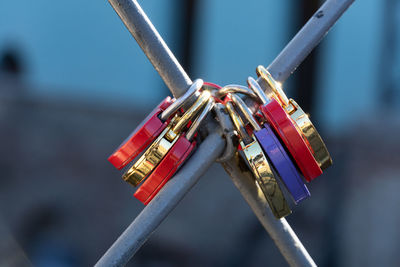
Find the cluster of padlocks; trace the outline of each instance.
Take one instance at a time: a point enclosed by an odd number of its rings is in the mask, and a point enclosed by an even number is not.
[[[217,103],[221,103],[233,122],[236,139],[234,143],[253,174],[256,184],[264,195],[275,217],[281,218],[291,213],[291,209],[285,197],[284,186],[295,204],[311,196],[302,176],[308,182],[321,175],[323,171],[332,164],[332,160],[323,141],[307,115],[293,99],[288,99],[281,87],[263,66],[258,66],[257,71],[260,83],[264,83],[267,90],[263,91],[259,83],[250,76],[247,81],[248,86],[230,85],[222,87],[197,79],[185,94],[177,99],[165,98],[108,159],[116,168],[121,169],[138,157],[127,169],[122,178],[134,186],[140,186],[133,195],[146,206],[171,178],[193,152],[199,140],[197,133],[202,122]],[[240,96],[241,94],[251,98],[258,103],[257,109],[254,113]]]

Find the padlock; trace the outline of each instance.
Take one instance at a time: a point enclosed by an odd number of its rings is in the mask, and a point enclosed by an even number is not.
[[[156,139],[167,126],[169,124],[171,115],[175,113],[183,104],[188,99],[202,87],[203,83],[204,82],[200,79],[193,81],[193,84],[185,94],[178,99],[172,100],[169,96],[155,108],[146,118],[131,134],[112,154],[108,159],[117,169],[121,169],[131,162],[136,157],[152,142]]]
[[[295,123],[297,130],[301,133],[303,138],[310,149],[315,159],[318,163],[321,169],[324,170],[332,165],[332,159],[326,146],[324,142],[315,127],[312,123],[308,116],[293,99],[288,99],[285,94],[281,87],[280,83],[276,82],[268,71],[264,67],[260,65],[258,66],[256,71],[258,76],[268,84],[267,89],[268,92],[267,95],[274,95],[275,97],[285,109]]]
[[[193,105],[181,116],[175,115],[175,116],[167,127],[134,164],[128,169],[123,176],[123,179],[134,186],[136,186],[146,178],[154,169],[180,137],[182,129],[184,129],[187,125],[197,114],[208,101],[211,96],[210,91],[203,91]]]
[[[196,141],[193,141],[195,134],[201,123],[213,107],[215,102],[211,97],[207,103],[207,104],[201,113],[191,125],[188,131],[184,134],[182,134],[170,150],[155,169],[137,190],[134,195],[139,200],[146,205],[154,198],[161,189],[184,163],[189,156],[190,156],[196,145]]]
[[[238,114],[235,110],[229,98],[231,96],[227,95],[226,107],[234,124],[236,130],[238,134],[240,146],[253,174],[258,185],[265,197],[275,217],[279,219],[290,214],[291,212],[288,204],[278,183],[267,159],[260,145],[254,135],[249,135],[244,126],[243,122]]]
[[[266,154],[269,158],[282,181],[283,181],[296,204],[310,196],[310,192],[302,180],[301,176],[292,162],[276,136],[270,128],[267,122],[261,127],[258,122],[254,117],[251,111],[242,99],[234,94],[232,94],[231,98],[234,104],[239,108],[246,119],[249,122],[253,129],[253,133]]]
[[[328,150],[324,142],[315,127],[312,123],[309,117],[293,99],[289,99],[289,106],[285,109],[291,117],[295,122],[298,128],[309,147],[314,157],[323,171],[332,165],[332,159]]]
[[[263,115],[268,121],[283,142],[295,161],[302,174],[308,182],[314,179],[322,174],[322,171],[302,136],[297,130],[294,122],[275,98],[269,99],[265,94],[257,82],[252,77],[248,77],[248,86],[257,94],[262,104],[259,108]]]

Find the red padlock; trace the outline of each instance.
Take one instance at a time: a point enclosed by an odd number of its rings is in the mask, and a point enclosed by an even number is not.
[[[181,135],[175,144],[143,184],[138,189],[134,194],[136,198],[146,205],[152,200],[161,189],[184,163],[196,146],[196,141],[192,141],[199,126],[209,112],[214,107],[214,102],[213,98],[210,98],[202,112],[191,125],[190,128],[185,135]]]
[[[176,100],[172,100],[169,96],[155,108],[146,118],[131,134],[112,154],[107,160],[114,165],[117,169],[121,169],[131,162],[136,157],[150,144],[155,140],[158,136],[167,126],[170,120],[171,115],[175,113],[183,104],[183,103],[203,86],[203,80],[196,80],[190,88],[183,96]]]
[[[172,101],[170,97],[167,97],[164,101],[160,103],[130,135],[112,154],[107,160],[114,165],[117,169],[121,169],[124,167],[149,145],[166,127],[170,121],[162,121],[159,116],[166,108],[172,104]]]
[[[275,131],[279,136],[289,151],[306,180],[309,182],[322,174],[322,171],[301,135],[297,130],[293,121],[280,104],[273,98],[271,99],[267,98],[263,91],[256,81],[253,78],[249,77],[248,84],[253,91],[258,95],[263,105],[260,105],[260,110],[264,116],[269,122]]]

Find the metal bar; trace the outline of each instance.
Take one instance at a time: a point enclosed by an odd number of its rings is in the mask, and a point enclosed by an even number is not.
[[[174,177],[164,187],[148,205],[143,210],[102,257],[95,266],[124,266],[149,237],[152,233],[168,215],[178,203],[192,187],[222,152],[224,147],[224,139],[216,132],[207,137],[198,148],[191,158]]]
[[[287,45],[269,66],[268,69],[274,79],[282,83],[289,77],[313,49],[323,38],[338,19],[355,0],[327,0],[309,20]]]
[[[211,133],[187,163],[159,193],[153,201],[146,207],[99,261],[95,266],[122,266],[127,262],[196,182],[209,165],[217,158],[222,151],[224,146],[223,140],[217,133]],[[191,83],[188,77],[140,7],[136,0],[108,0],[111,4],[141,47],[174,95],[178,96],[183,94]],[[254,191],[254,185],[246,181],[246,176],[239,172],[235,166],[236,162],[233,160],[223,165],[230,168],[229,172],[235,184],[270,235],[289,264],[293,266],[311,266],[315,265],[307,252],[285,219],[278,220],[269,217],[265,200],[260,200],[258,195]],[[325,15],[318,19],[318,23],[314,22],[316,15],[312,19],[313,23],[308,22],[271,64],[269,70],[276,80],[282,82],[289,76],[320,40],[345,10],[354,0],[327,0],[322,7]],[[312,34],[313,38],[309,38],[307,34]],[[318,34],[313,33],[315,27]]]
[[[277,220],[272,213],[264,196],[258,187],[254,186],[254,179],[248,168],[240,168],[239,166],[246,163],[240,163],[241,159],[237,152],[235,157],[231,160],[222,164],[224,168],[230,176],[233,182],[238,189],[257,217],[272,239],[290,266],[316,266],[313,260],[286,220],[285,218]]]
[[[174,96],[178,97],[185,93],[186,91],[192,83],[192,82],[162,38],[136,0],[109,0],[109,2],[112,6],[150,61]]]

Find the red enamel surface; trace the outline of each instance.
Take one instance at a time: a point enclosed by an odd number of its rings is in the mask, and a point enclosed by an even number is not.
[[[168,97],[162,101],[146,118],[115,151],[109,156],[108,161],[114,165],[117,169],[121,169],[124,167],[142,152],[150,143],[156,139],[161,132],[165,129],[168,124],[168,121],[163,122],[158,117],[172,102],[170,97]]]
[[[297,165],[307,181],[309,182],[322,174],[322,170],[321,170],[304,140],[301,135],[296,129],[294,123],[289,116],[281,106],[274,98],[272,101],[266,105],[260,106],[260,109],[263,114],[277,133],[293,157]]]
[[[137,190],[134,194],[136,198],[146,205],[152,200],[161,189],[170,179],[175,173],[178,169],[185,161],[193,150],[195,146],[195,142],[191,143],[182,135],[167,154],[162,160],[156,168],[147,179]]]

